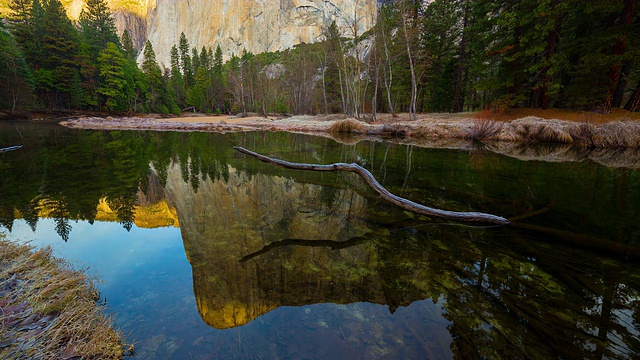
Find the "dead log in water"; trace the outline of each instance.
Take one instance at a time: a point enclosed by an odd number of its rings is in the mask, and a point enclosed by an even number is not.
[[[264,162],[290,169],[322,171],[343,171],[354,172],[361,176],[370,187],[379,194],[381,198],[405,210],[418,214],[436,217],[446,220],[494,224],[503,225],[509,224],[509,220],[500,216],[479,212],[459,212],[443,210],[429,207],[398,196],[391,193],[379,183],[369,171],[357,164],[337,163],[327,165],[315,164],[295,163],[273,158],[253,152],[242,147],[234,147],[234,149],[244,154],[255,157]]]

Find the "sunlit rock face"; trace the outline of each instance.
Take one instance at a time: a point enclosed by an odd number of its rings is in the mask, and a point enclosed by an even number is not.
[[[124,30],[128,30],[134,45],[138,50],[142,49],[148,37],[147,30],[147,20],[141,14],[122,9],[119,9],[113,12],[113,18],[115,19],[118,35],[121,36]]]
[[[191,46],[200,50],[202,46],[215,48],[219,44],[225,56],[242,53],[243,49],[255,53],[282,50],[303,42],[310,43],[318,40],[323,30],[335,20],[345,36],[353,36],[354,19],[358,19],[356,27],[359,35],[373,26],[377,9],[376,0],[193,0],[188,1],[176,0],[149,0],[147,25],[148,37],[154,47],[159,62],[168,67],[171,47],[179,41],[181,32],[184,32]]]
[[[234,54],[239,55],[245,50],[256,53],[286,49],[300,43],[310,43],[318,41],[324,29],[334,20],[344,36],[352,37],[356,29],[358,35],[371,28],[374,24],[377,12],[377,0],[187,0],[106,0],[115,18],[118,35],[128,28],[135,46],[140,50],[148,38],[152,42],[158,62],[165,67],[169,67],[170,51],[171,47],[178,44],[181,32],[184,32],[191,46],[200,50],[202,46],[214,48],[219,44],[226,58]],[[71,19],[77,20],[85,3],[83,0],[61,0]],[[9,0],[0,0],[0,10],[8,11],[7,6]]]
[[[129,32],[134,44],[138,49],[142,48],[147,39],[147,15],[149,7],[154,6],[155,0],[106,0],[106,2],[112,12],[113,17],[116,23],[116,26],[119,36],[126,28]],[[69,17],[75,21],[79,19],[82,10],[87,0],[62,0],[61,2],[66,9]],[[3,2],[7,2],[10,0],[0,0],[0,4]]]
[[[209,325],[221,329],[239,326],[280,306],[295,306],[325,302],[342,303],[365,301],[384,303],[380,280],[375,270],[378,262],[374,248],[368,241],[369,231],[362,221],[367,201],[351,189],[328,189],[322,186],[297,182],[289,178],[259,174],[251,175],[231,169],[227,179],[202,180],[196,193],[183,178],[178,164],[168,169],[166,188],[168,197],[177,210],[186,253],[193,269],[194,291],[198,308],[202,317]],[[292,245],[278,246],[256,254],[268,244],[300,240],[308,246]],[[333,250],[321,241],[314,243],[307,240],[346,241],[347,247]]]

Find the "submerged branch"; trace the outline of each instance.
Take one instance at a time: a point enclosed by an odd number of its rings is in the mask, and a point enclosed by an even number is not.
[[[547,234],[571,244],[577,245],[594,249],[604,250],[613,253],[635,258],[640,258],[640,247],[590,235],[575,233],[570,231],[551,228],[514,221],[510,224],[515,227]]]
[[[2,153],[17,150],[22,148],[23,146],[24,145],[19,145],[17,146],[13,146],[5,148],[1,148],[0,151],[0,153]]]
[[[261,249],[245,256],[240,259],[239,262],[245,262],[263,254],[267,253],[277,248],[288,246],[322,247],[329,247],[331,250],[342,249],[358,245],[371,239],[369,236],[360,236],[344,241],[322,240],[292,239],[285,239],[266,245]]]
[[[424,215],[438,217],[446,220],[488,223],[503,225],[509,224],[509,220],[499,216],[480,212],[457,212],[438,209],[429,207],[398,196],[391,193],[379,183],[369,171],[357,164],[337,163],[327,165],[313,164],[295,163],[273,158],[253,152],[242,147],[234,147],[234,149],[240,152],[257,158],[263,162],[280,166],[285,168],[292,169],[310,170],[319,171],[346,171],[356,173],[362,177],[368,185],[384,199],[393,204],[405,210]]]

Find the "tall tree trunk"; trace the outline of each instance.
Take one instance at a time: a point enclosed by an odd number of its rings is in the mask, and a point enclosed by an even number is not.
[[[640,112],[640,80],[634,91],[632,95],[625,106],[625,109],[632,112]]]
[[[384,75],[384,80],[387,97],[388,106],[388,110],[391,114],[393,118],[397,117],[393,104],[391,96],[391,88],[393,80],[393,76],[392,65],[390,57],[387,39],[384,33],[384,27],[382,30],[383,41],[385,54]]]
[[[411,121],[416,119],[416,110],[417,88],[417,83],[415,71],[414,63],[411,50],[411,42],[410,37],[408,31],[407,21],[407,17],[406,0],[405,1],[405,9],[401,15],[406,47],[407,54],[409,61],[410,70],[412,83],[411,93],[410,106],[409,112]]]
[[[321,62],[322,66],[322,89],[324,105],[325,110],[325,114],[329,114],[329,110],[328,105],[326,90],[326,71],[328,64],[326,52],[324,52],[324,60],[325,61]]]
[[[468,6],[463,1],[464,5],[464,13],[462,33],[462,37],[460,45],[460,49],[456,83],[454,97],[454,110],[455,114],[463,110],[463,99],[461,99],[462,88],[463,80],[463,75],[465,71],[466,65],[466,50],[467,36],[468,10]]]
[[[613,49],[613,56],[618,57],[624,55],[626,49],[628,34],[627,27],[633,23],[634,11],[636,0],[623,0],[624,5],[620,19],[621,26],[625,27],[625,30],[621,38],[618,39]],[[615,93],[620,77],[622,66],[621,62],[616,59],[616,62],[608,72],[607,76],[609,80],[609,93],[602,106],[603,113],[607,114],[611,112]]]
[[[618,108],[622,107],[622,103],[624,96],[624,92],[628,84],[628,75],[630,74],[632,66],[632,62],[628,59],[623,65],[620,74],[613,96],[612,103],[612,108]]]
[[[554,20],[554,24],[552,30],[548,33],[547,47],[545,53],[546,64],[542,71],[541,70],[543,80],[540,89],[539,102],[540,108],[545,109],[549,109],[550,101],[548,91],[551,78],[548,71],[551,69],[551,59],[552,55],[555,51],[557,42],[556,38],[560,31],[561,23],[561,16],[557,16]],[[553,0],[551,4],[551,10],[554,11],[559,0]]]

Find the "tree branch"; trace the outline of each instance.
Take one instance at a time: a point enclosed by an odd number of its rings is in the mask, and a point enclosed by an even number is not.
[[[294,163],[265,156],[246,149],[242,147],[234,147],[234,149],[244,154],[255,157],[266,163],[277,165],[285,168],[292,169],[323,171],[346,171],[356,173],[362,177],[368,185],[384,199],[393,204],[403,209],[419,214],[437,217],[446,220],[471,222],[486,223],[505,225],[510,223],[508,220],[502,217],[490,214],[478,212],[456,212],[432,208],[395,195],[391,193],[379,183],[369,171],[357,164],[337,163],[326,165],[314,164]]]

